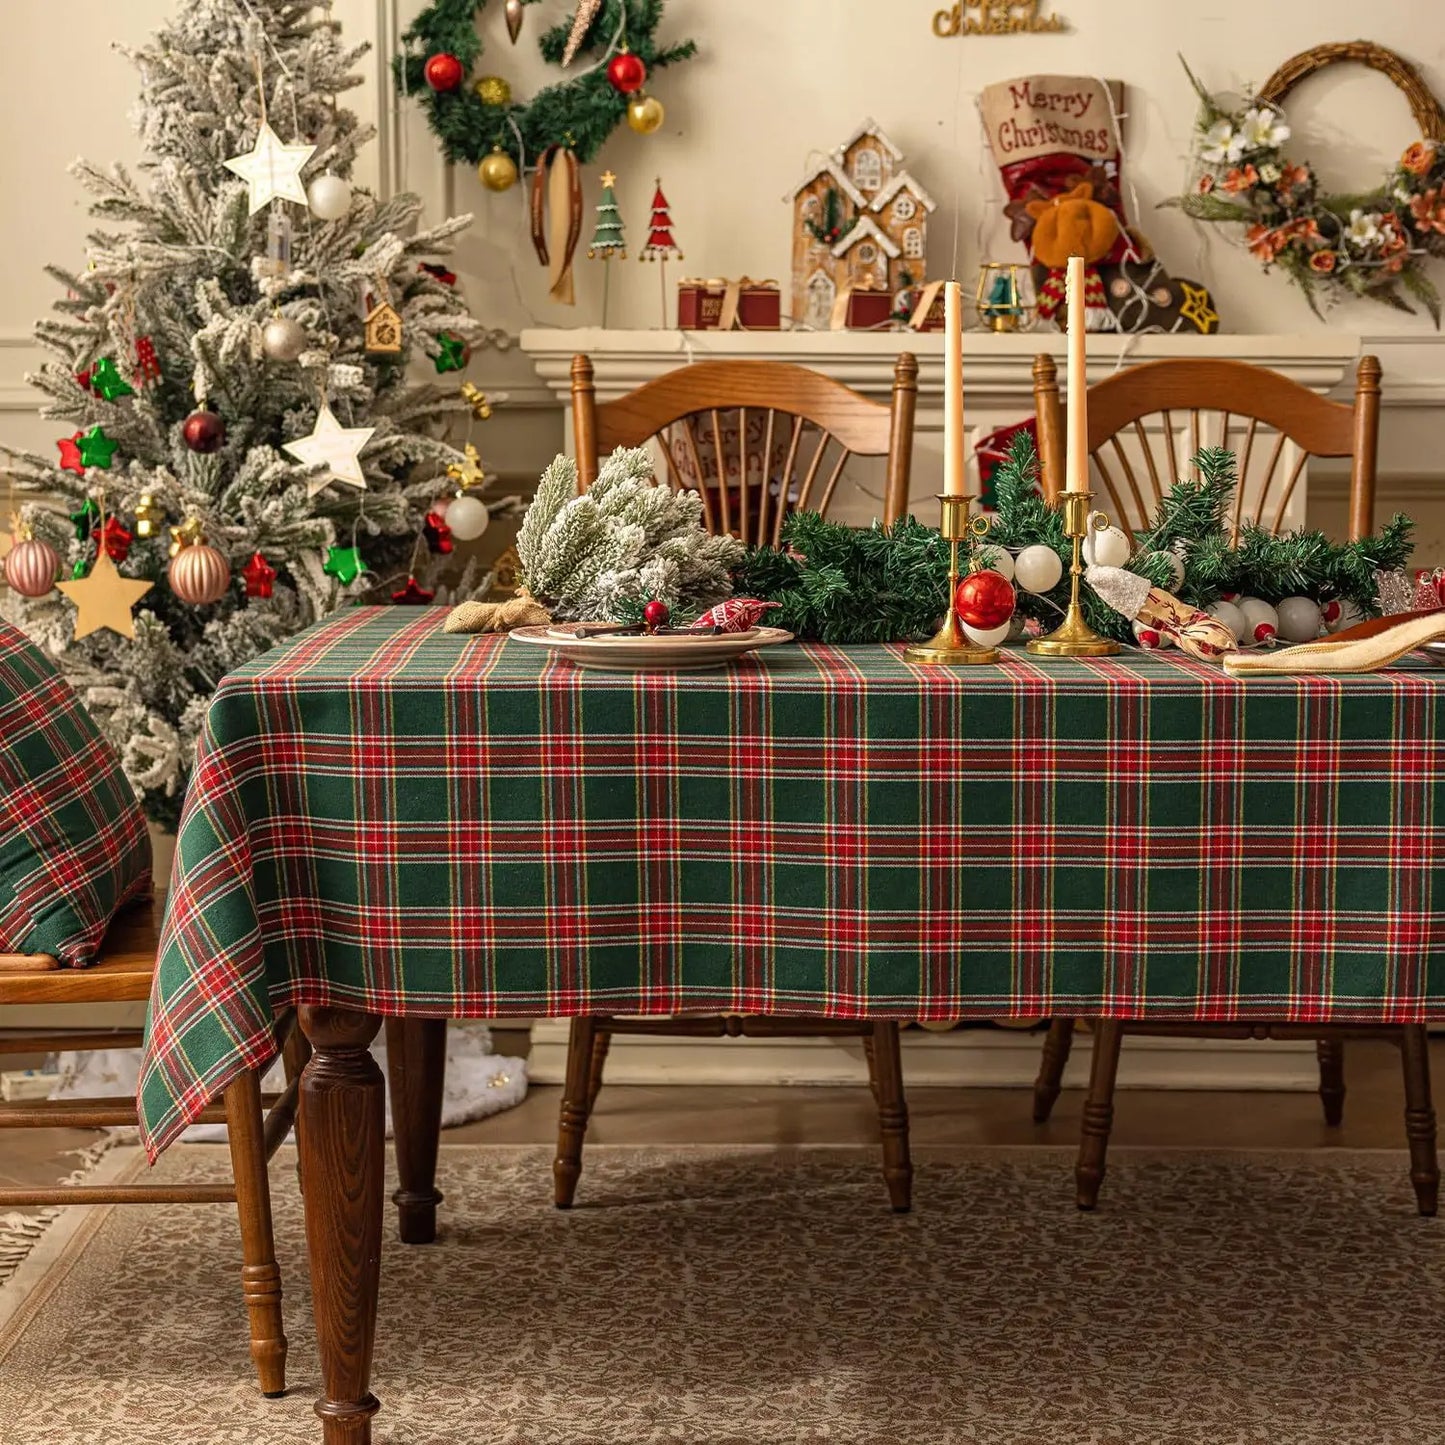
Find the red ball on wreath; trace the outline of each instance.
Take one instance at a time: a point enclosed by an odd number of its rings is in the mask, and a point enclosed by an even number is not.
[[[670,610],[666,604],[660,600],[654,599],[647,603],[643,612],[644,621],[648,630],[653,631],[659,628],[666,626],[670,618]]]
[[[647,68],[641,58],[624,48],[609,63],[607,69],[608,80],[618,92],[625,95],[634,93],[642,89],[647,79]]]
[[[461,62],[455,55],[444,52],[429,57],[424,68],[424,76],[429,87],[437,93],[447,92],[457,89],[464,77],[464,69]]]
[[[183,424],[182,433],[186,445],[196,453],[209,454],[218,451],[224,443],[226,434],[225,424],[217,413],[207,410],[197,410],[189,415]]]
[[[1013,585],[1002,573],[989,569],[972,572],[959,582],[955,596],[955,612],[960,622],[981,631],[990,631],[1003,626],[1012,618],[1016,603],[1016,594]]]

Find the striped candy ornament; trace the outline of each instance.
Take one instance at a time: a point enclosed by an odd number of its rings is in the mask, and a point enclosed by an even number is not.
[[[715,606],[701,615],[693,625],[696,629],[719,628],[725,633],[743,632],[755,627],[769,610],[781,607],[780,603],[763,601],[751,598],[733,598]]]
[[[54,585],[60,561],[55,550],[40,539],[27,539],[17,543],[3,561],[3,571],[6,582],[16,593],[29,598],[37,598],[48,594]]]
[[[213,547],[203,542],[184,547],[171,562],[168,569],[168,578],[172,589],[181,600],[191,605],[204,605],[216,602],[225,594],[231,579],[231,570],[224,556]]]

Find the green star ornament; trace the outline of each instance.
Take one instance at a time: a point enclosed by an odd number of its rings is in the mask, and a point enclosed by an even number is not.
[[[69,514],[69,519],[75,527],[76,539],[83,542],[89,540],[93,529],[98,525],[101,516],[100,509],[95,499],[87,497],[79,509]]]
[[[467,363],[467,347],[462,338],[452,335],[443,335],[438,340],[439,351],[434,360],[435,369],[438,374],[463,370]]]
[[[118,447],[118,442],[107,437],[102,426],[98,425],[79,438],[78,445],[82,464],[87,467],[111,468],[115,451]]]
[[[326,560],[323,566],[323,572],[338,579],[344,585],[349,585],[368,569],[356,546],[347,547],[330,546]]]
[[[93,367],[90,384],[92,389],[109,402],[114,402],[126,396],[134,396],[134,390],[122,377],[113,358],[103,357],[97,361]]]

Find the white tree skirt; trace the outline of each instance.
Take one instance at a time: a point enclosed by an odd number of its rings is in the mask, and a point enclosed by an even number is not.
[[[485,1024],[451,1022],[449,1026],[441,1126],[452,1127],[514,1107],[522,1101],[527,1091],[527,1061],[491,1053],[491,1034]],[[103,1050],[58,1055],[57,1084],[49,1096],[53,1100],[135,1094],[140,1064],[139,1050]],[[225,1124],[193,1125],[182,1136],[185,1142],[213,1142],[226,1140]],[[278,1057],[262,1080],[265,1092],[279,1092],[285,1088],[283,1067]],[[385,1074],[386,1056],[383,1030],[370,1050]],[[392,1132],[389,1090],[386,1103],[386,1127],[388,1138]]]

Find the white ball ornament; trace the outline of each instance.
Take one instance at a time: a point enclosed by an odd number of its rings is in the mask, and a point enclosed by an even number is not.
[[[1136,620],[1131,626],[1137,643],[1140,648],[1147,650],[1159,650],[1165,646],[1165,637],[1158,629]]]
[[[974,570],[982,570],[986,569],[996,571],[1011,581],[1015,580],[1016,571],[1014,558],[1010,553],[1001,547],[984,543],[977,551],[977,560]]]
[[[1209,615],[1230,630],[1237,643],[1247,639],[1249,630],[1246,619],[1240,608],[1230,601],[1220,600],[1207,609]]]
[[[1351,627],[1363,620],[1362,613],[1355,603],[1347,599],[1334,599],[1322,608],[1322,616],[1327,632],[1334,633]]]
[[[1039,543],[1023,548],[1014,560],[1014,579],[1023,590],[1035,594],[1043,594],[1051,591],[1057,586],[1063,575],[1063,563],[1057,552],[1052,548]]]
[[[486,505],[476,498],[463,494],[451,501],[446,510],[446,522],[456,540],[471,541],[482,536],[489,526],[490,517]]]
[[[1238,639],[1245,645],[1273,643],[1279,631],[1279,618],[1276,609],[1266,602],[1257,598],[1246,597],[1240,599],[1236,605],[1245,619],[1246,635]]]
[[[1144,554],[1151,559],[1164,559],[1169,565],[1169,574],[1168,590],[1175,593],[1183,585],[1185,574],[1185,565],[1181,557],[1171,551],[1155,551]]]
[[[1311,642],[1319,637],[1322,623],[1321,608],[1309,598],[1297,596],[1283,599],[1277,606],[1280,639],[1292,643]]]
[[[288,363],[296,361],[306,348],[308,340],[306,329],[293,319],[282,316],[276,316],[268,320],[262,330],[262,346],[265,356],[270,360]]]
[[[1083,543],[1083,557],[1086,565],[1098,565],[1112,567],[1122,567],[1128,562],[1134,548],[1126,533],[1113,525],[1100,530],[1091,530]]]
[[[349,213],[352,197],[352,187],[345,179],[327,172],[311,182],[307,192],[308,203],[312,212],[321,220],[334,221],[342,219]]]
[[[994,647],[1008,640],[1013,626],[1013,618],[996,628],[988,629],[977,628],[967,623],[962,624],[964,633],[972,643],[982,647]]]

